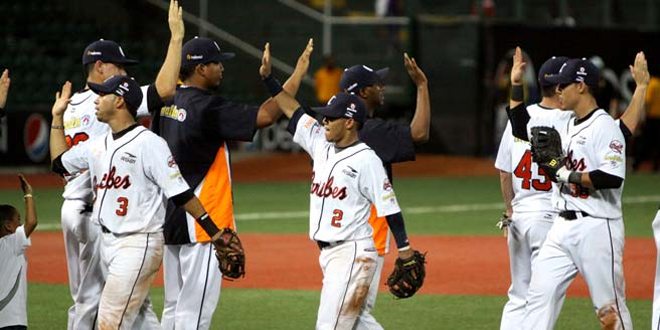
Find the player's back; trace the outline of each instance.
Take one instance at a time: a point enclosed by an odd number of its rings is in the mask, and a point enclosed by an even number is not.
[[[71,97],[71,101],[67,107],[63,117],[65,130],[65,136],[68,146],[70,147],[98,137],[104,136],[110,129],[108,125],[97,120],[96,113],[96,107],[94,103],[98,95],[89,89],[86,89],[75,93]],[[64,176],[67,182],[63,195],[64,199],[79,199],[91,202],[92,189],[90,183],[89,173],[85,171]]]

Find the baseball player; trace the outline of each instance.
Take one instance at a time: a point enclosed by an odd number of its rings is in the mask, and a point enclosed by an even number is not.
[[[625,173],[625,139],[620,126],[603,110],[598,108],[593,93],[598,81],[598,72],[593,64],[583,59],[572,59],[563,64],[558,74],[547,76],[548,81],[559,85],[558,90],[563,109],[573,109],[574,113],[567,122],[551,116],[532,118],[522,105],[523,93],[520,82],[524,65],[518,48],[514,57],[511,80],[513,85],[509,112],[514,136],[526,141],[530,139],[526,129],[541,126],[555,127],[561,136],[561,145],[568,157],[565,164],[559,160],[539,164],[550,178],[557,183],[554,187],[552,203],[559,214],[548,233],[532,268],[532,275],[527,296],[527,303],[522,329],[552,329],[559,311],[557,299],[561,299],[573,278],[580,272],[589,286],[593,303],[604,326],[609,326],[605,321],[615,321],[617,327],[633,329],[625,299],[622,260],[624,234],[620,200]],[[631,70],[637,85],[630,107],[642,107],[648,74],[643,53],[639,53]]]
[[[392,163],[411,161],[415,159],[415,144],[420,144],[428,141],[430,124],[430,101],[428,89],[428,81],[424,73],[417,65],[415,58],[411,59],[406,52],[404,56],[404,64],[409,75],[417,87],[417,103],[413,119],[409,125],[385,121],[373,117],[375,110],[384,105],[385,97],[384,80],[389,69],[374,70],[364,65],[355,65],[345,70],[340,81],[340,90],[358,95],[365,103],[367,110],[367,118],[362,128],[358,133],[359,139],[372,149],[379,156],[385,168],[389,181],[393,183]],[[377,217],[374,207],[368,221],[372,226],[374,231],[373,236],[376,247],[378,251],[377,268],[369,289],[363,312],[356,325],[356,329],[383,329],[371,314],[375,305],[385,256],[389,251],[390,232],[385,217]]]
[[[36,208],[32,194],[32,188],[23,175],[18,175],[25,201],[25,225],[21,224],[20,214],[17,209],[10,205],[0,205],[0,260],[2,260],[2,267],[0,267],[0,289],[0,329],[27,329],[27,311],[26,307],[27,297],[27,283],[26,279],[27,269],[26,249],[31,245],[30,235],[37,225]]]
[[[182,172],[182,176],[195,193],[220,228],[235,228],[232,199],[228,140],[252,141],[257,128],[266,127],[278,119],[281,113],[276,103],[271,98],[259,106],[238,104],[212,93],[221,84],[224,68],[223,62],[233,58],[235,54],[222,52],[216,42],[210,39],[196,37],[184,44],[181,59],[180,79],[184,83],[177,90],[173,100],[164,105],[160,110],[153,113],[154,121],[153,129],[166,140]],[[165,302],[161,324],[164,329],[208,329],[220,295],[222,276],[217,270],[217,260],[211,257],[213,252],[208,235],[195,223],[194,219],[180,210],[170,201],[168,205],[164,230],[166,245],[164,259]],[[307,69],[298,65],[292,77],[284,86],[294,96]]]
[[[652,318],[652,329],[656,330],[660,329],[660,253],[658,253],[656,263],[656,273],[654,285],[654,292]],[[660,251],[660,207],[652,223],[653,232],[657,250]]]
[[[8,92],[10,85],[11,79],[10,81],[9,73],[8,69],[5,69],[0,77],[0,118],[4,117],[5,113],[5,108]]]
[[[378,254],[372,236],[373,230],[367,221],[374,203],[378,216],[387,216],[387,221],[394,234],[400,257],[405,258],[412,256],[414,252],[407,239],[404,222],[394,192],[385,172],[381,161],[372,149],[358,139],[358,129],[366,122],[367,111],[364,103],[356,94],[340,93],[330,99],[327,106],[311,109],[323,117],[323,127],[313,118],[306,114],[297,101],[285,91],[271,75],[269,44],[266,44],[260,73],[271,94],[286,116],[290,118],[289,129],[295,131],[293,140],[309,153],[314,162],[310,195],[310,239],[316,242],[321,251],[319,260],[324,276],[316,329],[353,329],[363,309],[368,290],[376,270]]]
[[[64,200],[61,211],[61,218],[66,252],[70,291],[74,304],[68,311],[68,329],[92,328],[95,321],[100,294],[105,281],[103,271],[99,266],[100,257],[98,237],[101,233],[100,226],[90,220],[93,191],[89,171],[71,173],[65,176],[67,182],[63,194]],[[179,68],[179,57],[184,31],[181,9],[176,1],[171,1],[168,20],[171,33],[171,37],[167,55],[160,72],[153,85],[142,87],[145,95],[138,111],[141,115],[148,114],[148,99],[172,98],[174,92]],[[88,87],[72,96],[64,115],[64,131],[67,143],[70,147],[100,136],[105,136],[109,130],[109,126],[96,119],[94,102],[98,96]],[[87,46],[81,59],[87,75],[87,83],[100,83],[114,75],[126,74],[124,66],[135,65],[137,61],[127,58],[119,44],[109,40],[98,40]],[[145,313],[146,321],[151,328],[159,327],[158,319],[151,309],[151,304],[147,303],[140,317]],[[143,322],[138,318],[137,325]]]
[[[92,219],[101,226],[101,263],[107,270],[106,282],[100,297],[98,312],[98,329],[131,329],[161,263],[164,245],[163,228],[165,209],[163,194],[176,205],[186,210],[215,241],[221,234],[182,177],[178,167],[165,141],[152,132],[136,123],[137,110],[142,101],[143,94],[138,83],[129,77],[118,75],[108,79],[102,84],[87,83],[96,94],[97,120],[110,126],[111,131],[86,143],[80,144],[69,149],[62,129],[63,115],[71,93],[71,84],[67,81],[52,108],[53,120],[50,142],[53,171],[62,174],[85,170],[89,171],[94,189],[94,201]]]

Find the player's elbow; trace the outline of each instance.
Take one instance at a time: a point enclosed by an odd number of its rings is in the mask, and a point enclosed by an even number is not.
[[[411,137],[414,143],[418,144],[423,143],[425,143],[429,141],[430,135],[428,130],[412,130],[411,133]]]
[[[162,85],[157,85],[156,87],[158,94],[159,97],[164,101],[169,100],[174,97],[174,96],[176,89],[176,85],[171,86],[168,84],[164,84]]]

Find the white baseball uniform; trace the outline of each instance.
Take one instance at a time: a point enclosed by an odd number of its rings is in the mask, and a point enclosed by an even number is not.
[[[508,123],[501,140],[495,164],[495,168],[512,174],[512,186],[514,194],[512,202],[513,213],[512,222],[509,226],[507,239],[510,263],[511,285],[508,291],[508,300],[504,307],[502,315],[500,329],[519,329],[525,312],[526,296],[532,274],[532,266],[557,214],[552,203],[552,182],[540,169],[536,163],[531,160],[530,142],[513,137],[511,123]],[[568,118],[572,117],[572,112],[545,108],[537,104],[527,106],[527,111],[531,117],[543,117]],[[564,294],[557,301],[558,311],[563,303]],[[556,320],[558,313],[552,318]]]
[[[27,311],[26,307],[27,297],[27,283],[26,279],[27,267],[27,260],[25,254],[27,248],[31,245],[31,240],[25,235],[24,226],[19,226],[13,234],[6,235],[0,238],[0,260],[2,260],[2,267],[0,267],[0,276],[3,280],[0,283],[0,328],[12,326],[27,326]]]
[[[532,267],[532,276],[527,297],[527,305],[522,329],[553,329],[557,313],[557,300],[564,295],[569,285],[579,271],[587,283],[595,310],[612,305],[620,311],[622,322],[626,329],[632,329],[630,314],[625,302],[625,288],[622,261],[624,242],[624,228],[621,210],[621,196],[624,186],[614,189],[592,189],[562,182],[553,189],[553,204],[559,212],[570,211],[576,219],[571,220],[569,215],[557,216]],[[567,157],[567,169],[581,172],[589,172],[597,170],[625,179],[625,139],[618,124],[603,110],[599,108],[577,122],[574,117],[569,120],[558,118],[532,118],[528,124],[528,129],[535,126],[553,126],[560,132]]]
[[[336,146],[325,139],[323,127],[312,117],[304,114],[297,121],[294,141],[309,153],[314,160],[312,182],[310,192],[310,239],[317,242],[322,249],[319,260],[324,276],[316,327],[318,329],[352,329],[355,323],[360,316],[370,284],[376,270],[378,254],[372,236],[373,229],[368,222],[371,210],[371,203],[375,205],[378,216],[386,216],[400,212],[396,197],[380,160],[373,150],[361,142],[340,150]]]
[[[106,283],[101,294],[98,313],[98,328],[130,329],[145,298],[162,260],[164,240],[162,233],[165,211],[164,196],[171,197],[190,189],[182,177],[165,141],[147,129],[137,125],[115,140],[112,133],[75,146],[61,156],[62,165],[70,174],[88,169],[94,189],[94,206],[91,220],[101,225],[103,232],[101,243],[101,262],[107,269]]]
[[[660,328],[660,253],[659,251],[657,255],[656,266],[656,272],[654,286],[653,311],[652,309],[652,329],[656,330]],[[660,209],[659,209],[652,223],[653,233],[657,250],[660,251],[660,213]]]
[[[68,329],[92,328],[95,322],[99,300],[105,281],[104,271],[100,264],[99,239],[101,232],[99,224],[91,221],[91,210],[87,207],[92,205],[93,194],[89,172],[87,170],[65,175],[66,184],[63,194],[64,201],[61,210],[61,220],[66,252],[70,291],[74,304],[68,310]],[[64,114],[64,124],[67,143],[70,147],[98,137],[104,136],[111,130],[107,124],[99,122],[96,117],[95,101],[99,95],[88,89],[72,94],[71,100]],[[156,328],[159,322],[151,306],[149,299],[135,325],[141,325],[143,317],[150,328]],[[138,110],[139,115],[148,115],[147,104],[147,97],[144,96],[142,104]],[[143,86],[143,92],[146,96],[149,86]]]

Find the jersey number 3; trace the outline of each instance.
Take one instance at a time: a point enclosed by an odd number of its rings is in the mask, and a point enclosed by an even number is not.
[[[549,191],[552,187],[551,185],[552,183],[542,170],[541,168],[538,168],[538,175],[543,177],[545,179],[543,181],[536,179],[532,179],[532,162],[531,151],[527,150],[522,157],[519,163],[514,172],[515,176],[522,179],[522,189],[530,190],[530,186],[539,191]]]
[[[116,199],[119,204],[118,208],[116,211],[116,215],[121,216],[125,216],[127,213],[127,209],[129,200],[125,197],[120,197]]]

